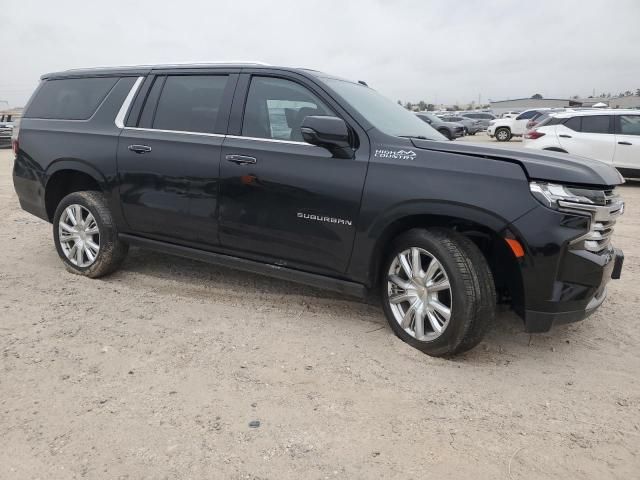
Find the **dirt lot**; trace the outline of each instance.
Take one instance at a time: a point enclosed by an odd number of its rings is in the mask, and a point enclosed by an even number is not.
[[[616,243],[627,253],[623,280],[611,283],[609,298],[596,314],[584,322],[530,337],[513,314],[503,312],[488,337],[477,349],[454,360],[431,359],[393,337],[379,308],[318,290],[134,249],[120,272],[101,280],[89,280],[66,273],[52,245],[50,225],[20,211],[11,180],[12,157],[8,150],[0,152],[0,479],[68,479],[72,478],[157,479],[345,479],[376,478],[573,479],[638,478],[640,458],[640,182],[622,187],[629,209],[616,228]],[[261,421],[259,428],[248,427],[253,420]]]

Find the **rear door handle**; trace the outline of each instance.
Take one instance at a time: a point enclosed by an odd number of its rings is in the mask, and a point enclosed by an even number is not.
[[[566,138],[572,138],[572,136],[565,134],[559,134],[559,137]]]
[[[151,152],[152,148],[146,145],[137,145],[133,144],[135,145],[129,145],[128,148],[131,151],[138,154],[142,154]]]
[[[632,145],[632,143],[624,141],[620,141],[619,143],[618,141],[618,144],[623,145]]]
[[[239,165],[250,164],[256,164],[258,160],[254,157],[242,155],[234,154],[228,154],[230,155],[226,155],[226,160],[230,162],[235,163]]]

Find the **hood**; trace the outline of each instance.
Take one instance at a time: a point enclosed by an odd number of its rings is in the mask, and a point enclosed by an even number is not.
[[[528,151],[486,147],[475,144],[465,144],[450,142],[442,142],[412,139],[413,145],[420,149],[475,156],[481,158],[487,158],[520,164],[530,179],[570,184],[612,186],[624,183],[622,176],[616,169],[602,162],[590,159],[557,152]]]

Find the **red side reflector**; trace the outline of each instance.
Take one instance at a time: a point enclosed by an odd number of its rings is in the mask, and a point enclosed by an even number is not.
[[[505,239],[505,240],[516,257],[516,258],[520,258],[524,256],[525,254],[524,250],[521,244],[516,239],[506,238]]]
[[[13,151],[16,156],[18,155],[19,147],[19,143],[17,139],[13,139],[12,142],[12,147]]]

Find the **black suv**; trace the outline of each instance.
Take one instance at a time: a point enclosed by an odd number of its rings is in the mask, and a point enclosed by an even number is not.
[[[379,291],[390,327],[403,340],[431,355],[451,355],[471,348],[479,342],[494,317],[497,302],[509,302],[531,332],[546,332],[553,324],[581,320],[603,302],[607,280],[620,277],[623,254],[610,245],[613,226],[624,205],[613,188],[624,181],[615,169],[600,162],[549,153],[513,151],[450,143],[428,124],[367,86],[314,71],[252,64],[198,64],[77,70],[45,75],[27,107],[15,143],[14,185],[23,209],[53,224],[53,238],[59,256],[72,273],[98,278],[118,268],[130,244],[295,281],[360,297]]]

